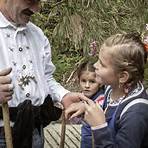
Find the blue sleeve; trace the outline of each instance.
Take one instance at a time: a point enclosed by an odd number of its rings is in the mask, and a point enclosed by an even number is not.
[[[113,139],[111,131],[109,127],[107,127],[100,129],[94,130],[93,132],[95,144],[95,148],[141,148],[141,144],[142,140],[145,135],[145,131],[147,130],[147,122],[148,118],[143,117],[145,116],[145,115],[139,112],[130,111],[132,112],[128,112],[123,115],[118,125],[117,133],[115,137],[115,139]]]

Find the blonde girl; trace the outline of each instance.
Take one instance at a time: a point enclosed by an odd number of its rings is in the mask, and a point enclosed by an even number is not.
[[[146,60],[146,53],[143,44],[138,36],[134,34],[117,34],[108,38],[101,47],[99,54],[99,58],[98,62],[94,65],[96,69],[95,71],[97,76],[102,80],[103,84],[108,85],[106,92],[106,96],[104,104],[104,111],[96,104],[92,101],[88,99],[84,101],[85,106],[84,117],[86,121],[91,127],[93,133],[95,146],[97,148],[148,148],[148,96],[142,83],[144,75],[144,67]],[[75,110],[74,108],[67,110],[67,114],[73,110],[77,112],[78,108]]]

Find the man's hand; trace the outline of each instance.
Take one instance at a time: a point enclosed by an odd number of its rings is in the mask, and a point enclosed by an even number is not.
[[[12,81],[10,77],[9,76],[9,75],[12,70],[12,68],[6,68],[8,69],[4,69],[0,71],[0,103],[3,103],[11,99],[12,98],[13,90],[13,84],[11,83]]]
[[[82,93],[72,92],[67,93],[64,97],[63,96],[62,103],[65,109],[66,109],[73,103],[80,102],[81,100],[85,100],[89,98],[85,97]]]

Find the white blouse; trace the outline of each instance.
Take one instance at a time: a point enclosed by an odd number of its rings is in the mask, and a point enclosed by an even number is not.
[[[51,50],[49,42],[47,38],[42,31],[42,30],[30,22],[25,26],[21,26],[17,27],[10,22],[3,16],[0,11],[0,70],[5,68],[12,67],[12,71],[10,75],[12,82],[14,86],[14,92],[12,100],[9,101],[9,106],[16,106],[20,103],[27,99],[30,99],[34,105],[39,105],[43,103],[46,96],[50,93],[54,101],[61,101],[62,97],[69,91],[64,88],[58,83],[55,80],[52,75],[55,70],[55,66],[53,64],[51,60]]]

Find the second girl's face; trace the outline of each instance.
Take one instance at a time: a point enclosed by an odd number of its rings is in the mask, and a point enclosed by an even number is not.
[[[112,59],[116,57],[111,57],[111,56],[108,50],[112,50],[110,49],[101,49],[99,53],[99,60],[94,64],[96,75],[97,80],[98,79],[101,79],[102,83],[103,84],[107,85],[111,85],[112,87],[116,87],[117,84],[118,86],[118,76],[115,72],[112,64]]]
[[[95,94],[98,90],[100,85],[96,80],[96,76],[95,72],[85,71],[83,72],[81,73],[83,74],[81,74],[79,82],[80,82],[80,87],[82,92],[85,96],[89,98]]]

